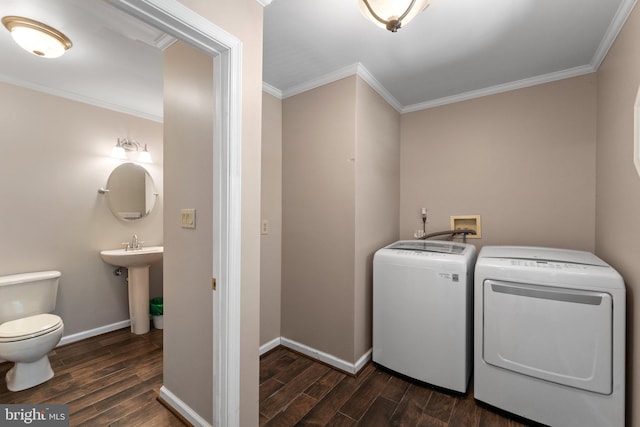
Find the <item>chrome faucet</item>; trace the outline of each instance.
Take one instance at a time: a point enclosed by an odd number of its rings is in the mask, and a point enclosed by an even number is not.
[[[123,245],[126,245],[125,249],[126,251],[133,250],[138,250],[142,248],[142,245],[143,241],[140,241],[137,235],[138,234],[133,234],[133,235],[130,242],[124,242]]]

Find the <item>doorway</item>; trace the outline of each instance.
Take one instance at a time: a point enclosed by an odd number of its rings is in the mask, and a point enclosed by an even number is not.
[[[239,426],[240,366],[240,283],[241,177],[240,172],[241,156],[241,41],[174,0],[110,0],[113,5],[200,50],[214,58],[215,118],[213,137],[213,178],[214,184],[213,207],[213,272],[217,283],[216,291],[211,293],[214,310],[213,327],[213,367],[214,425]],[[196,414],[190,413],[177,397],[163,387],[161,397],[195,425],[201,424]]]

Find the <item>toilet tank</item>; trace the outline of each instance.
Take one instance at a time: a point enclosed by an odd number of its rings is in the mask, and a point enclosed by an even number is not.
[[[43,271],[39,272],[26,273],[4,276],[0,276],[0,323],[34,315],[52,312],[55,309],[59,279],[62,274],[58,271]]]

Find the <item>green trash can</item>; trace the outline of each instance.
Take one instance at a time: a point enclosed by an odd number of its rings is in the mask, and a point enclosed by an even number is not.
[[[154,328],[159,329],[163,329],[163,297],[157,297],[151,299],[149,304],[150,306],[150,314],[152,317]]]

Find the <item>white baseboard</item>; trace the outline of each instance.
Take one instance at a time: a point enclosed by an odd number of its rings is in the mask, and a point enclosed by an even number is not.
[[[63,336],[58,345],[59,346],[68,344],[103,334],[117,330],[125,328],[130,326],[130,320],[126,320],[114,323],[89,330],[76,333],[71,335]]]
[[[280,337],[281,346],[282,345],[305,355],[334,367],[345,372],[352,374],[357,374],[371,358],[372,350],[370,349],[361,356],[355,364],[343,360],[332,355],[315,349],[284,337]]]
[[[211,424],[209,423],[196,412],[170,391],[163,385],[160,389],[159,397],[168,405],[182,416],[195,427],[211,427]]]
[[[281,337],[278,337],[264,344],[259,347],[259,355],[261,356],[264,354],[280,345],[281,345]]]
[[[360,371],[372,358],[372,349],[370,349],[362,355],[360,359],[356,362],[355,367],[355,371],[356,373]]]

